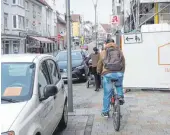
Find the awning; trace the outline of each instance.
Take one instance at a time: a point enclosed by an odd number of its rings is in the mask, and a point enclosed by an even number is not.
[[[30,36],[30,38],[32,38],[41,42],[46,43],[55,43],[53,41],[47,38],[41,37],[36,37]]]

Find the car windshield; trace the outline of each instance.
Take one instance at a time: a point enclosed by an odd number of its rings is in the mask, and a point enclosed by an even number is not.
[[[35,65],[34,63],[1,63],[1,102],[3,103],[7,103],[15,101],[22,102],[20,101],[25,101],[30,99],[32,95],[33,83],[34,81]]]
[[[60,61],[67,61],[67,52],[60,52],[57,56],[57,60]],[[72,52],[71,54],[72,56],[72,60],[81,60],[82,58],[81,52],[76,51],[78,52]]]

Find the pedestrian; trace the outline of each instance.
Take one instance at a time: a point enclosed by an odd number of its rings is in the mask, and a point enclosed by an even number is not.
[[[123,54],[119,47],[114,43],[114,40],[110,39],[108,39],[106,43],[105,48],[100,54],[100,56],[97,67],[97,72],[102,74],[103,80],[103,84],[104,92],[103,101],[103,105],[102,116],[107,117],[109,116],[110,102],[111,97],[113,93],[113,85],[111,81],[111,79],[117,80],[115,84],[115,85],[120,103],[122,104],[124,103],[123,86],[123,80],[125,68],[125,59]]]
[[[91,58],[92,62],[92,74],[94,75],[95,79],[95,87],[96,85],[95,91],[99,91],[101,84],[101,78],[100,74],[97,74],[97,65],[99,58],[100,54],[97,48],[98,47],[94,47],[93,49],[94,53],[89,54],[91,55],[86,59],[87,64]]]

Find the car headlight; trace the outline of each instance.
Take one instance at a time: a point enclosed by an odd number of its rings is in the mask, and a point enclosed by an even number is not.
[[[7,132],[1,133],[1,135],[15,135],[14,131],[9,131]]]
[[[80,69],[84,68],[84,65],[82,65],[75,68]]]

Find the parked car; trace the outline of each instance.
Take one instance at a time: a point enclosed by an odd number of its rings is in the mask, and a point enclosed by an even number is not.
[[[85,61],[86,60],[86,56],[84,52],[81,50],[72,50],[71,54],[72,56],[72,79],[73,81],[77,80],[81,80],[86,81],[88,77],[88,74],[89,70],[87,65]],[[67,81],[68,78],[67,73],[67,63],[68,65],[67,58],[67,51],[60,51],[57,56],[56,59],[57,62],[59,66],[61,74],[63,80]]]
[[[12,55],[1,55],[1,69],[2,67],[1,74],[1,135],[52,135],[57,126],[61,129],[66,128],[68,119],[67,102],[67,92],[64,86],[64,83],[61,77],[58,66],[54,59],[54,57],[50,55],[26,54],[18,54]]]

